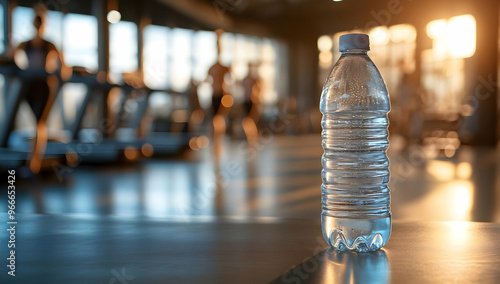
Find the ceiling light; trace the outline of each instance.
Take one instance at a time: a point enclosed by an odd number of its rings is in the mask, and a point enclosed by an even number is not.
[[[108,22],[112,24],[119,22],[121,20],[121,16],[120,12],[119,12],[115,10],[112,10],[108,12],[107,17]]]

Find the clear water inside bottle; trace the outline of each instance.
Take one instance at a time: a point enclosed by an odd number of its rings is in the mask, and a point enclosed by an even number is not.
[[[391,228],[389,188],[387,186],[389,179],[389,163],[386,153],[388,145],[388,128],[387,110],[358,110],[356,111],[342,111],[323,114],[322,125],[323,129],[322,133],[324,153],[322,159],[323,168],[322,173],[322,224],[325,240],[333,247],[339,250],[354,250],[360,252],[372,251],[377,250],[386,244],[389,237]]]
[[[322,213],[322,222],[324,238],[329,244],[331,246],[338,250],[343,251],[351,250],[361,252],[375,251],[383,247],[389,238],[391,229],[391,218],[387,217],[378,219],[363,219],[343,218],[333,217]]]
[[[338,250],[352,250],[360,252],[374,251],[384,246],[389,239],[391,228],[390,193],[387,184],[389,180],[389,163],[386,153],[388,146],[388,120],[387,115],[390,109],[390,102],[386,86],[380,73],[367,54],[368,48],[367,35],[351,34],[340,40],[340,46],[344,48],[359,44],[359,49],[342,50],[342,55],[333,68],[325,83],[321,97],[320,108],[323,115],[322,122],[322,143],[324,151],[322,159],[322,226],[325,239],[331,246]]]

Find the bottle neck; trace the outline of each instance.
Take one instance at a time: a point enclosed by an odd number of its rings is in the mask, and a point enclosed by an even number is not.
[[[367,55],[367,50],[361,49],[350,49],[352,50],[341,51],[341,54],[344,55]]]

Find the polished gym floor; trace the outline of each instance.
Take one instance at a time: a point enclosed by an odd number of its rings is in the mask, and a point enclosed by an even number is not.
[[[193,216],[210,219],[220,218],[273,220],[283,218],[319,218],[321,210],[321,143],[319,135],[299,136],[277,136],[261,137],[258,144],[250,146],[245,142],[226,138],[221,156],[214,159],[211,149],[189,150],[177,156],[130,161],[112,164],[89,164],[49,171],[33,178],[17,181],[17,213],[37,213],[41,214],[106,216],[134,218],[189,218]],[[476,148],[463,146],[450,158],[446,158],[442,153],[422,147],[401,147],[392,142],[389,154],[391,165],[392,212],[394,220],[439,221],[467,221],[500,222],[500,151],[490,148]],[[6,201],[6,195],[1,195],[0,202]]]

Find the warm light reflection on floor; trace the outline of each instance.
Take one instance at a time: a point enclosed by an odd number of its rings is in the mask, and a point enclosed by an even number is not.
[[[437,180],[440,181],[448,181],[452,180],[455,176],[455,166],[453,163],[445,161],[433,160],[435,161],[429,161],[426,168],[428,173]]]
[[[80,165],[62,182],[41,177],[36,183],[19,181],[18,199],[20,213],[117,215],[121,216],[162,218],[186,216],[226,216],[242,218],[268,217],[289,218],[319,218],[321,211],[321,165],[320,160],[322,152],[320,137],[312,136],[294,137],[276,136],[266,142],[250,145],[244,140],[230,140],[228,136],[219,140],[224,150],[216,160],[211,146],[190,152],[181,157],[165,159],[144,159],[116,165]],[[391,204],[394,220],[445,221],[500,221],[498,206],[500,183],[494,150],[480,150],[463,146],[452,159],[437,158],[427,160],[412,169],[410,174],[396,184],[393,179],[389,185],[392,191]],[[397,169],[405,161],[396,157],[394,152],[390,152],[392,178],[397,178]],[[207,146],[208,136],[201,135],[192,141],[198,146]],[[128,154],[145,155],[142,149],[129,149]],[[5,196],[0,196],[0,202],[5,201]]]
[[[448,234],[442,236],[444,242],[446,242],[448,246],[452,248],[457,253],[468,249],[469,242],[473,241],[474,237],[471,233],[470,226],[471,228],[471,224],[466,222],[455,222],[448,224],[448,231],[447,229]]]
[[[470,211],[472,207],[473,201],[473,191],[474,189],[472,183],[465,181],[457,181],[448,185],[447,190],[450,197],[452,213],[455,217],[455,220],[461,220],[465,221],[470,219]]]
[[[461,179],[469,179],[471,176],[472,172],[472,168],[469,162],[462,162],[457,165],[456,172],[457,177]]]
[[[407,219],[418,220],[416,219],[435,220],[462,221],[468,221],[471,219],[470,212],[472,207],[474,188],[470,181],[455,180],[457,181],[448,182],[442,185],[438,185],[432,188],[432,190],[421,198],[407,203],[401,211],[402,215],[407,216],[413,216]]]

